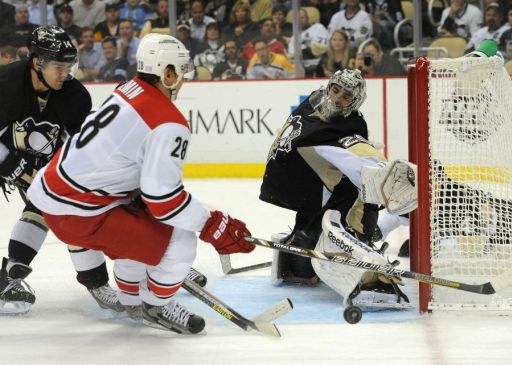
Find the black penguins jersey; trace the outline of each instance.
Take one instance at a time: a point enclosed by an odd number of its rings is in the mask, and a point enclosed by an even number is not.
[[[321,210],[322,206],[323,190],[325,186],[332,192],[343,176],[338,169],[334,168],[310,148],[316,146],[334,146],[342,148],[350,147],[350,140],[353,139],[365,141],[368,137],[367,125],[361,113],[357,111],[345,117],[341,115],[335,115],[327,122],[322,121],[310,104],[310,95],[289,117],[272,145],[267,160],[266,168],[261,189],[260,199],[272,204],[296,211],[306,210],[311,211]],[[355,187],[354,194],[357,199],[357,191]]]
[[[0,140],[9,150],[19,150],[45,158],[49,160],[60,146],[66,133],[71,135],[79,131],[81,126],[92,106],[91,98],[88,92],[80,82],[74,79],[65,81],[62,88],[56,91],[50,91],[43,95],[38,95],[35,91],[32,84],[29,60],[22,60],[0,67]]]

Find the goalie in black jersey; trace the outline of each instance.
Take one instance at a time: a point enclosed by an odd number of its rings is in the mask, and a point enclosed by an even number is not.
[[[12,230],[8,248],[8,258],[3,258],[0,274],[0,313],[26,313],[35,301],[34,291],[23,281],[32,270],[29,266],[41,247],[48,231],[40,211],[28,199],[26,193],[37,171],[49,161],[68,135],[78,132],[92,105],[90,95],[81,83],[70,76],[70,72],[77,60],[77,51],[67,34],[60,27],[40,27],[34,30],[28,41],[30,55],[28,59],[15,62],[0,68],[0,184],[5,194],[17,188],[26,204],[21,217]],[[121,311],[123,309],[117,299],[117,292],[108,286],[108,276],[103,253],[76,247],[68,246],[74,266],[78,273],[77,280],[87,288],[102,307]]]
[[[270,149],[260,195],[261,200],[296,212],[295,224],[291,233],[281,237],[281,241],[296,246],[319,250],[332,253],[343,253],[358,258],[384,264],[388,263],[373,244],[381,238],[377,223],[380,206],[384,206],[392,214],[404,214],[415,208],[417,201],[415,165],[400,160],[387,163],[385,157],[368,142],[367,124],[359,110],[366,97],[366,84],[359,70],[345,70],[337,72],[331,77],[326,88],[322,88],[312,93],[289,117]],[[379,289],[383,286],[393,294],[391,301],[397,303],[394,287],[387,278],[377,278],[372,275],[365,275],[359,270],[344,266],[276,252],[273,260],[272,273],[274,284],[284,281],[304,283],[317,283],[318,277],[347,299],[360,289]],[[343,236],[347,234],[358,239],[348,240]]]

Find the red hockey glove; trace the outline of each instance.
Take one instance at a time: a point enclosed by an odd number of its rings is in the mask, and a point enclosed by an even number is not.
[[[200,239],[213,245],[219,254],[244,253],[250,253],[255,247],[244,240],[244,236],[250,236],[251,234],[242,221],[233,218],[226,214],[219,211],[211,211],[211,218],[208,219],[199,237]]]

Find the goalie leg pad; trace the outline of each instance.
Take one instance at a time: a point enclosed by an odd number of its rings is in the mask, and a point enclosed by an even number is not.
[[[284,282],[311,285],[317,284],[319,280],[311,266],[311,259],[289,254],[274,250],[271,271],[271,279],[273,285],[279,285]],[[276,234],[271,237],[272,241],[277,242],[285,242],[289,235],[283,234]]]
[[[398,288],[394,278],[390,279],[374,273],[346,265],[341,265],[323,260],[311,259],[314,269],[322,281],[343,297],[343,302],[346,307],[352,294],[355,290],[364,289],[352,299],[352,304],[375,310],[384,309],[402,309],[411,307],[406,296]],[[350,235],[343,227],[340,222],[341,215],[338,211],[328,210],[324,215],[322,222],[323,231],[315,249],[328,255],[329,254],[345,255],[360,260],[386,265],[387,261],[381,253]]]
[[[405,160],[397,160],[387,163],[382,163],[376,166],[364,166],[361,171],[361,185],[360,196],[362,201],[366,203],[376,204],[385,206],[389,213],[399,215],[407,213],[413,210],[417,207],[417,166]]]

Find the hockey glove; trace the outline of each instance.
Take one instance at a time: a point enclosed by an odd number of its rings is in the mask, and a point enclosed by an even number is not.
[[[0,163],[0,176],[9,184],[13,184],[26,191],[30,185],[37,172],[44,164],[43,160],[33,155],[17,150],[10,150],[8,155],[5,157],[4,161]]]
[[[213,245],[219,254],[248,253],[252,251],[255,246],[245,242],[244,237],[252,235],[246,227],[245,223],[239,220],[233,218],[226,214],[219,211],[211,211],[211,216],[207,221],[199,236],[200,239]]]

